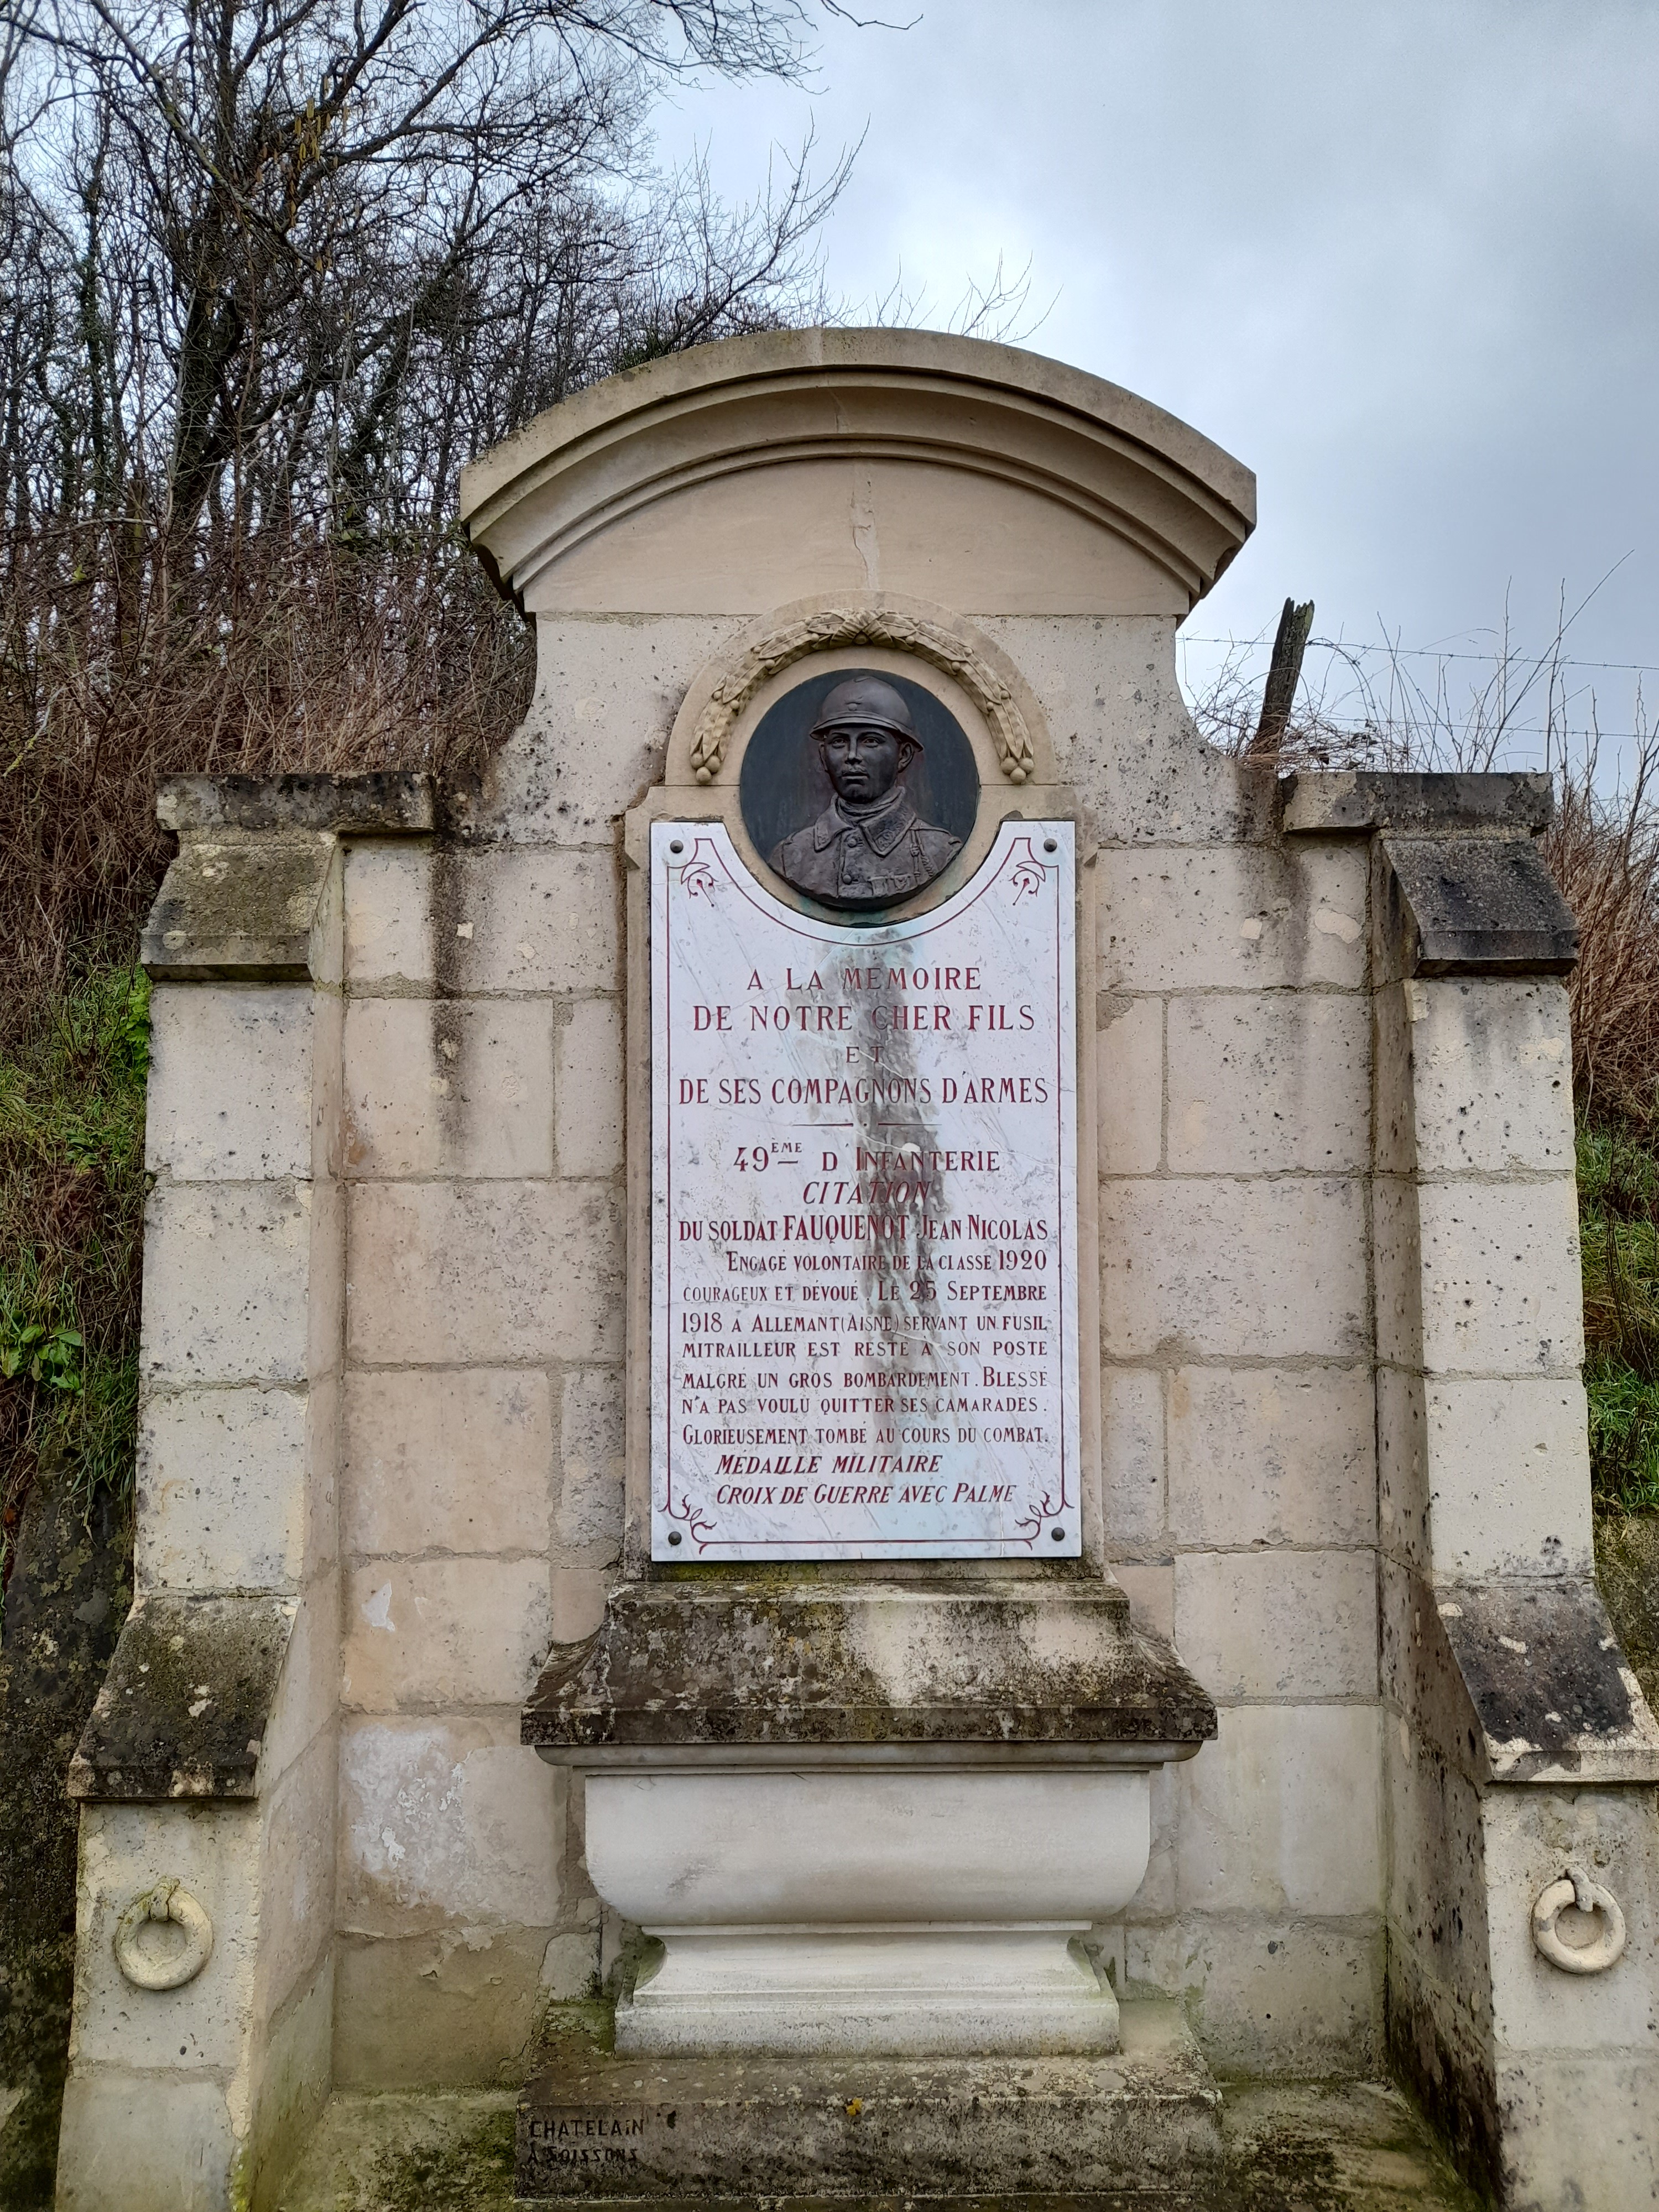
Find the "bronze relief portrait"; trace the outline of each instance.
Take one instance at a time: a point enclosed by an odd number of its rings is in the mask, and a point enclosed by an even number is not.
[[[767,710],[745,750],[740,777],[740,800],[745,825],[757,848],[778,876],[823,906],[872,919],[925,888],[948,867],[972,830],[979,796],[978,776],[969,738],[942,703],[917,683],[872,672],[842,671],[807,679]]]

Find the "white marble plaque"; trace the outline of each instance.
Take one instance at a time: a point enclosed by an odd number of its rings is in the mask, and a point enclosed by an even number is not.
[[[977,875],[946,903],[917,920],[871,927],[808,918],[771,896],[750,873],[720,825],[659,823],[652,830],[653,1119],[653,1556],[665,1560],[1070,1556],[1079,1551],[1075,1191],[1074,843],[1069,822],[1006,823]]]

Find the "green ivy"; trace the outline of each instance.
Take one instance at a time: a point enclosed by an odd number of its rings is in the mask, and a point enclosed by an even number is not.
[[[104,1486],[122,1498],[131,1492],[137,1429],[139,1255],[144,1192],[143,1112],[149,1053],[149,981],[136,966],[94,968],[70,986],[0,1060],[0,1568],[6,1564],[35,1469],[50,1459],[83,1499]]]
[[[1597,1508],[1604,1511],[1659,1512],[1659,1155],[1626,1130],[1580,1128],[1577,1146],[1587,1352],[1585,1371],[1593,1490]]]

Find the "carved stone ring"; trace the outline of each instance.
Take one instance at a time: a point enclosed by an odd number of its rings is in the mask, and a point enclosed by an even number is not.
[[[1603,1972],[1618,1961],[1626,1946],[1626,1926],[1620,1906],[1607,1889],[1594,1882],[1582,1868],[1569,1865],[1562,1876],[1544,1889],[1533,1907],[1532,1929],[1534,1945],[1541,1955],[1558,1968],[1577,1975]],[[1574,1905],[1582,1914],[1600,1918],[1603,1925],[1590,1942],[1582,1946],[1568,1945],[1559,1935],[1557,1924],[1562,1912]]]
[[[136,1899],[120,1916],[114,1935],[114,1954],[123,1976],[136,1987],[154,1991],[171,1990],[191,1981],[207,1963],[213,1946],[212,1923],[205,1909],[173,1879],[168,1879]],[[170,1920],[182,1927],[187,1939],[178,1954],[160,1962],[148,1956],[138,1943],[139,1932],[148,1921],[165,1923]]]

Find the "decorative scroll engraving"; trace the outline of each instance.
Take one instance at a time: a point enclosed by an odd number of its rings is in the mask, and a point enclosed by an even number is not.
[[[911,653],[954,678],[976,702],[992,731],[1002,769],[1012,783],[1022,784],[1033,774],[1035,758],[1030,733],[1011,688],[982,656],[948,631],[916,616],[893,610],[830,609],[789,625],[746,649],[736,668],[720,680],[698,720],[690,761],[699,783],[708,783],[719,770],[733,725],[757,690],[777,672],[811,653],[870,644]]]

